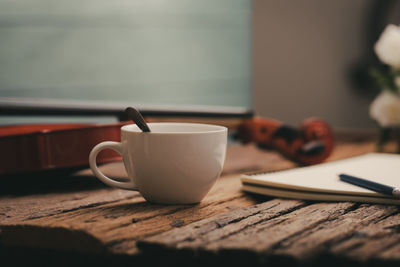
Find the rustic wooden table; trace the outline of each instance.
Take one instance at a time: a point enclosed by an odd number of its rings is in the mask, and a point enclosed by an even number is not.
[[[243,265],[266,265],[270,266],[291,265],[355,265],[360,266],[385,265],[400,266],[400,209],[396,206],[341,202],[310,202],[253,195],[242,192],[239,174],[257,171],[268,171],[296,167],[294,163],[282,158],[277,152],[261,150],[252,145],[230,147],[222,177],[217,182],[211,191],[201,203],[196,205],[159,205],[148,203],[136,192],[105,187],[86,170],[73,175],[64,175],[51,173],[39,176],[15,176],[2,179],[0,193],[0,259],[13,265],[39,263],[43,265],[67,265],[79,263],[93,263],[104,265],[115,263],[130,265],[141,264],[186,265],[219,265],[225,263],[236,266]],[[375,140],[354,136],[340,141],[329,161],[375,151]],[[102,166],[104,172],[115,177],[124,177],[124,172],[120,162]]]

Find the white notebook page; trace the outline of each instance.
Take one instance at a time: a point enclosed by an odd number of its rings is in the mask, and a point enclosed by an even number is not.
[[[370,153],[364,155],[337,161],[299,168],[271,173],[242,176],[242,182],[246,184],[255,184],[281,188],[315,192],[321,192],[341,194],[380,196],[384,195],[350,184],[340,181],[338,174],[343,173],[370,180],[379,183],[395,187],[400,187],[400,155],[381,153]]]

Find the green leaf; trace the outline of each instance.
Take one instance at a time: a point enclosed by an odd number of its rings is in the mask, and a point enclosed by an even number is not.
[[[395,70],[384,72],[378,69],[379,68],[372,67],[369,71],[370,76],[374,79],[378,86],[382,89],[387,89],[397,94],[398,94],[398,89],[395,83],[394,79],[397,74]]]

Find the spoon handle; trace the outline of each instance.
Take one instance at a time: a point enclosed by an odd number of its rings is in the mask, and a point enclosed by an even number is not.
[[[133,120],[140,129],[144,132],[150,132],[150,129],[145,121],[143,117],[139,111],[132,107],[127,107],[125,110],[125,112],[131,120]]]

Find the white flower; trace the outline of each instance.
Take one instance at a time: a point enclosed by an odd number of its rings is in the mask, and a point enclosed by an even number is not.
[[[385,29],[378,40],[375,45],[375,52],[380,60],[384,63],[396,68],[400,69],[400,26],[392,25],[394,24],[389,24]]]
[[[400,96],[391,92],[387,90],[383,90],[375,99],[371,104],[370,109],[370,116],[374,119],[383,127],[400,126]]]

